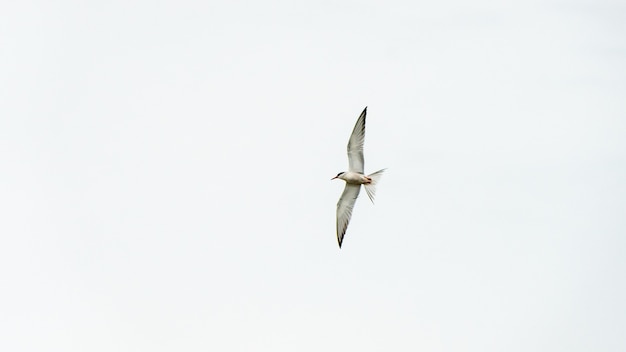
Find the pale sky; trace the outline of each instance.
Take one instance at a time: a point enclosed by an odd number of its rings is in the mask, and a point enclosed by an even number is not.
[[[0,6],[0,351],[455,351],[625,351],[626,342],[626,6],[623,1],[260,1],[55,1],[4,1]],[[336,245],[335,210],[344,182],[329,179],[347,168],[346,145],[355,120],[368,105],[365,151],[366,173],[387,167],[373,206],[362,191],[341,249]]]

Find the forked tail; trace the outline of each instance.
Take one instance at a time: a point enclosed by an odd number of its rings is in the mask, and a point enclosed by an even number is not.
[[[370,184],[363,184],[368,196],[372,202],[373,203],[374,203],[376,190],[376,186],[378,182],[382,176],[383,172],[387,169],[382,169],[371,174],[367,176],[372,179]]]

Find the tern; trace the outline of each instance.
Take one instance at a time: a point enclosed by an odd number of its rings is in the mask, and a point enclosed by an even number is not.
[[[344,190],[337,204],[336,218],[336,228],[338,244],[340,249],[349,223],[356,200],[360,192],[361,185],[363,185],[370,199],[374,204],[376,186],[386,168],[364,176],[364,157],[363,152],[367,106],[365,108],[357,120],[347,146],[347,151],[349,163],[349,168],[347,172],[340,172],[330,180],[339,179],[346,181]]]

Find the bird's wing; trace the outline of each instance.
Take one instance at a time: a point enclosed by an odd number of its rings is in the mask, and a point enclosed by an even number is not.
[[[364,162],[363,149],[365,134],[365,122],[366,118],[367,106],[361,114],[358,119],[355,125],[348,144],[347,149],[348,156],[349,162],[349,171],[353,172],[364,173]]]
[[[346,183],[345,189],[340,198],[337,204],[337,221],[336,225],[337,231],[337,237],[340,249],[346,231],[351,218],[352,211],[355,203],[360,191],[360,185],[350,184]]]

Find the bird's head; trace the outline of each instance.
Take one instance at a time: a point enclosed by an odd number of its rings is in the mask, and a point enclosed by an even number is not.
[[[332,180],[339,178],[341,178],[341,174],[342,175],[346,172],[339,172],[336,176],[331,179]]]

